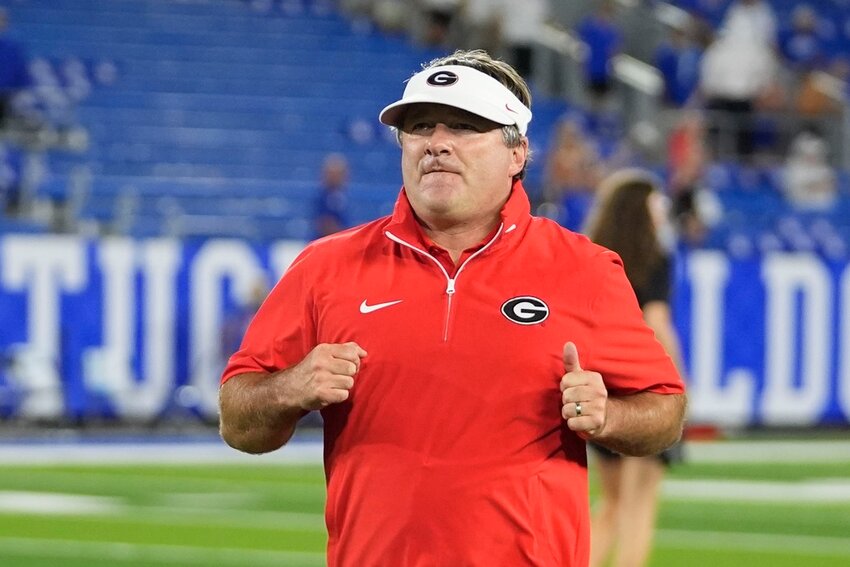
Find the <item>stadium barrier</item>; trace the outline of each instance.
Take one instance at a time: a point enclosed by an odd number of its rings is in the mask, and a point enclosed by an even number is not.
[[[5,360],[0,371],[0,417],[36,420],[89,419],[157,420],[175,413],[197,419],[215,420],[219,373],[225,360],[220,330],[226,314],[239,307],[260,277],[276,280],[303,247],[303,242],[286,240],[264,243],[233,239],[152,239],[106,238],[97,240],[55,235],[9,234],[0,238],[0,352]],[[847,425],[850,418],[850,263],[802,253],[776,253],[741,259],[716,250],[683,252],[676,277],[674,309],[676,325],[681,333],[690,389],[690,423],[723,426],[788,426]]]

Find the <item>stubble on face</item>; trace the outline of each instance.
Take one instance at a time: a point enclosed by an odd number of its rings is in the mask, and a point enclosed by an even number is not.
[[[460,222],[482,216],[490,216],[500,208],[510,190],[511,176],[508,171],[511,150],[505,146],[499,124],[462,110],[441,105],[424,104],[412,107],[405,118],[402,128],[402,165],[405,187],[414,210],[422,217],[442,222]]]

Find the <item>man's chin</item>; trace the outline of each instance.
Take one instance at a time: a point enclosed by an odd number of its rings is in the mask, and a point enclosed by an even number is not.
[[[451,198],[451,195],[445,193],[440,195],[430,194],[423,195],[421,199],[412,202],[414,209],[417,214],[433,218],[438,217],[451,217],[455,209],[455,199]]]

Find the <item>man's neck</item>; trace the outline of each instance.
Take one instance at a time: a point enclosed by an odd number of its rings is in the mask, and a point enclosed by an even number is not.
[[[488,221],[469,225],[454,225],[441,228],[422,223],[423,231],[433,242],[447,251],[455,264],[456,264],[464,251],[477,245],[493,233],[500,223],[500,217]]]

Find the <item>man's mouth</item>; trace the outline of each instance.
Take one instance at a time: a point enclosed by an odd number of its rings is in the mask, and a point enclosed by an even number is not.
[[[458,173],[450,169],[442,166],[433,166],[429,167],[425,167],[424,174],[439,173]]]

